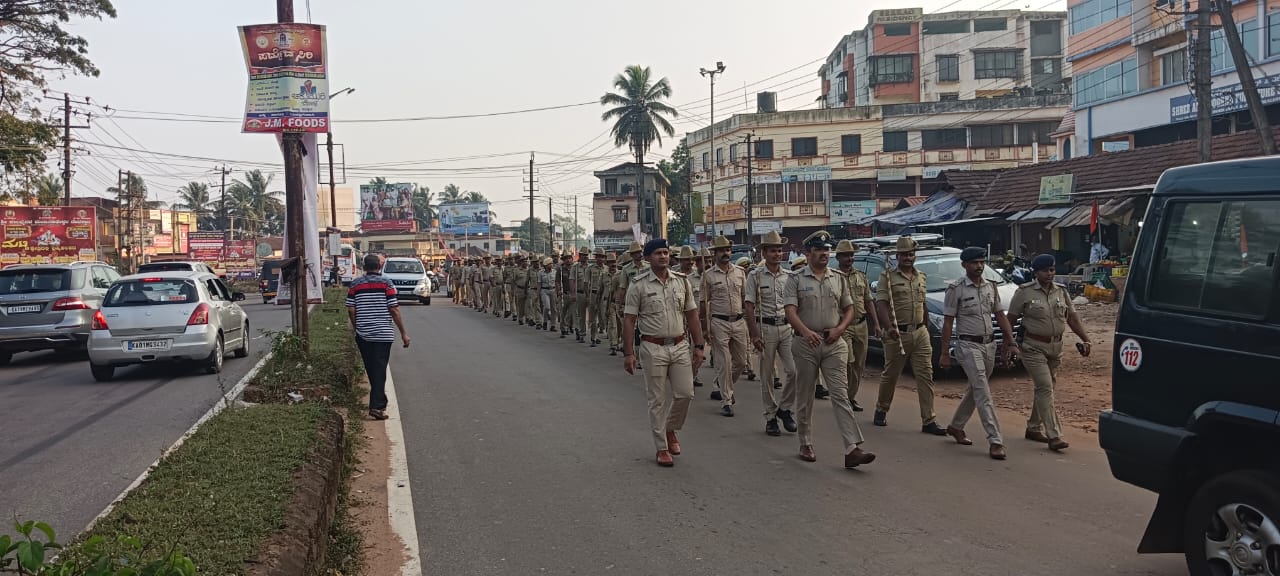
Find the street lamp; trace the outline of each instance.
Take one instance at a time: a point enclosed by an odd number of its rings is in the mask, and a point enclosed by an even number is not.
[[[704,68],[700,68],[700,74],[704,77],[710,76],[710,117],[709,138],[711,146],[709,156],[714,157],[716,148],[714,138],[715,110],[714,103],[716,75],[723,73],[726,68],[722,61],[717,61],[715,68],[710,70]],[[710,179],[711,185],[711,190],[708,205],[708,209],[710,212],[710,221],[712,232],[709,238],[715,235],[716,224],[714,211],[715,195],[715,187],[714,158],[712,158],[713,167]]]
[[[336,230],[338,227],[336,213],[336,187],[333,160],[333,147],[332,134],[331,130],[327,130],[326,135],[326,146],[328,158],[329,170],[330,203],[331,223],[331,227]],[[333,255],[333,281],[335,286],[340,285],[341,274],[338,268],[338,254]],[[347,87],[329,95],[327,100],[331,101],[339,95],[355,92],[355,88],[351,87]],[[332,120],[330,117],[330,126]]]

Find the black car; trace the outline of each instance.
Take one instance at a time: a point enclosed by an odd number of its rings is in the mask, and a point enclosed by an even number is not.
[[[1160,494],[1138,551],[1142,553],[1184,553],[1191,574],[1280,574],[1280,386],[1280,286],[1277,262],[1280,240],[1280,156],[1178,167],[1165,172],[1155,186],[1142,226],[1118,314],[1112,370],[1112,409],[1100,414],[1099,438],[1115,478]]]

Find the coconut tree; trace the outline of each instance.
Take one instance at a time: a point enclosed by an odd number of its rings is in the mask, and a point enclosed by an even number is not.
[[[244,172],[244,178],[234,180],[227,190],[229,216],[233,219],[230,228],[236,229],[234,220],[240,220],[240,230],[248,230],[257,235],[268,235],[274,233],[284,212],[284,206],[281,200],[282,192],[277,190],[270,190],[273,177],[258,170]]]
[[[650,68],[632,65],[614,78],[613,85],[616,91],[604,94],[599,101],[602,105],[611,107],[602,114],[602,121],[613,121],[611,132],[616,147],[628,146],[636,158],[637,186],[637,195],[644,199],[646,194],[643,187],[644,157],[655,141],[661,146],[663,133],[672,138],[676,132],[667,117],[676,118],[679,112],[664,102],[673,92],[666,77],[653,81]],[[649,231],[661,234],[666,231]]]
[[[195,214],[198,228],[212,229],[215,225],[214,214],[217,210],[217,204],[211,198],[208,184],[197,182],[190,182],[177,190],[178,200],[171,206],[176,209],[189,211]]]
[[[36,198],[40,206],[56,206],[61,205],[63,200],[64,184],[62,177],[55,173],[47,173],[40,176],[35,179]]]
[[[445,186],[443,191],[440,196],[440,204],[460,203],[465,201],[465,196],[459,187],[451,183]]]
[[[434,195],[428,186],[417,184],[413,184],[413,188],[412,195],[414,219],[417,221],[419,230],[425,230],[431,227],[433,222],[438,216],[438,210],[434,203]]]

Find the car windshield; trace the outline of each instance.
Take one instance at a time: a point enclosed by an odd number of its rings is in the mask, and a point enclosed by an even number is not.
[[[188,263],[152,263],[139,266],[138,273],[152,272],[173,271],[189,271],[193,270],[193,266]]]
[[[384,268],[384,273],[395,274],[424,274],[424,268],[421,262],[415,261],[407,261],[387,261]]]
[[[951,282],[965,277],[965,272],[959,255],[945,257],[931,258],[919,258],[915,264],[916,269],[925,273],[927,280],[927,288],[929,292],[943,291]],[[1007,282],[1003,275],[990,266],[986,266],[983,275],[985,279],[999,285]]]
[[[71,271],[58,269],[26,269],[22,270],[10,270],[0,271],[0,295],[19,294],[62,291],[70,289],[71,279]]]
[[[196,302],[199,297],[194,283],[185,279],[141,279],[117,282],[108,292],[103,303],[104,307],[146,306],[152,305],[183,304]]]

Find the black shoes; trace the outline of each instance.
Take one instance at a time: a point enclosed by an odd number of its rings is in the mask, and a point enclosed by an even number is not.
[[[873,425],[882,427],[887,426],[887,412],[885,411],[876,410],[874,414]]]
[[[859,403],[856,399],[852,399],[851,402],[852,410],[855,412],[863,412],[864,409]]]
[[[775,389],[780,389],[782,388],[782,384],[778,378],[774,378],[773,383],[774,390]]]
[[[777,416],[782,422],[783,426],[787,432],[793,433],[797,431],[797,425],[790,411],[781,410],[777,412]]]
[[[713,390],[710,394],[709,398],[714,401],[718,401],[722,400],[722,396],[720,390]]]
[[[824,386],[818,385],[815,392],[815,399],[826,399],[829,397],[829,393]]]
[[[945,429],[941,427],[935,422],[930,423],[922,426],[921,432],[937,436],[944,436],[948,434]]]
[[[766,434],[770,436],[781,436],[781,431],[779,427],[778,420],[776,417],[767,421],[765,429]]]
[[[732,406],[726,405],[722,407],[721,415],[727,417],[734,417],[734,412]]]

